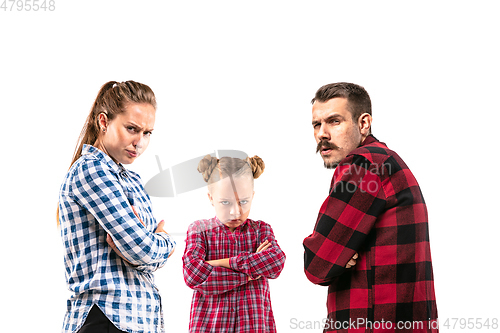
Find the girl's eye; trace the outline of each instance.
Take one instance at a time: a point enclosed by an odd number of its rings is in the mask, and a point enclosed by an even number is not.
[[[248,203],[248,201],[247,200],[243,200],[239,202],[241,203],[239,204],[244,205]]]
[[[221,201],[221,204],[224,205],[229,205],[229,201]]]

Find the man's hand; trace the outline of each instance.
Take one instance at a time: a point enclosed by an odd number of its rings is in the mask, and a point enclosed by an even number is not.
[[[346,265],[345,268],[350,268],[354,266],[355,264],[356,266],[356,260],[358,257],[358,253],[355,253],[353,256]]]

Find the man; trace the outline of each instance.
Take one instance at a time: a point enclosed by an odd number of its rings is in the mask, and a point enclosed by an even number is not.
[[[371,102],[368,94],[363,87],[350,83],[336,83],[320,87],[312,101],[312,123],[317,146],[327,168],[335,168],[329,195],[322,205],[313,233],[304,240],[305,275],[314,284],[329,286],[327,301],[328,317],[325,323],[325,331],[352,332],[438,332],[437,315],[429,241],[427,209],[417,181],[402,159],[371,134]]]

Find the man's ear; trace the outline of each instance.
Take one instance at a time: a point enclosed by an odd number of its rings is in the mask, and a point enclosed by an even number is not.
[[[366,138],[371,132],[372,117],[371,115],[367,113],[363,113],[358,119],[358,127],[359,125],[360,132],[363,138]]]

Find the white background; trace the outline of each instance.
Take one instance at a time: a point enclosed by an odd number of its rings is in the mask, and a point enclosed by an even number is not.
[[[0,99],[2,144],[0,170],[2,178],[1,206],[2,302],[0,325],[2,332],[60,332],[68,293],[65,283],[61,244],[55,218],[59,187],[70,162],[80,130],[101,85],[110,80],[135,80],[149,85],[157,95],[158,106],[155,129],[148,151],[129,168],[140,173],[145,182],[158,172],[155,155],[159,155],[164,168],[221,149],[235,149],[262,156],[267,170],[256,182],[256,193],[250,217],[270,223],[288,259],[280,278],[271,282],[271,294],[278,332],[292,331],[291,321],[319,321],[326,316],[326,287],[312,285],[304,276],[302,239],[311,234],[319,208],[327,194],[332,171],[324,169],[320,156],[316,155],[311,123],[311,98],[321,85],[345,80],[363,85],[372,97],[375,136],[400,154],[417,177],[428,205],[437,303],[441,323],[452,318],[499,318],[498,249],[498,148],[496,144],[500,69],[498,39],[500,27],[496,1],[420,1],[416,2],[377,1],[231,1],[56,1],[54,11],[32,11],[0,10]],[[172,198],[154,198],[155,216],[167,221],[167,230],[175,234],[178,249],[165,267],[156,273],[156,280],[162,292],[167,332],[187,332],[192,291],[183,283],[181,258],[184,248],[184,234],[190,222],[215,215],[203,188]]]

